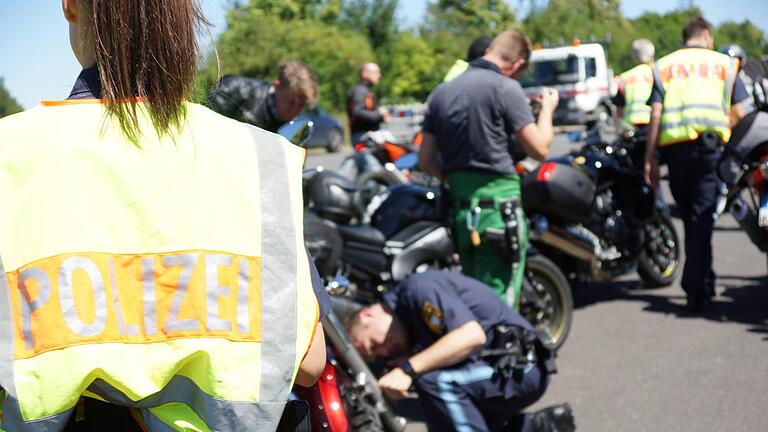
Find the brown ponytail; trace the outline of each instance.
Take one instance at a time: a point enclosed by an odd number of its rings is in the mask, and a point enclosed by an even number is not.
[[[202,25],[210,25],[204,17],[196,0],[78,0],[83,13],[81,23],[87,35],[92,36],[102,87],[102,98],[106,99],[108,114],[117,120],[125,136],[134,143],[138,143],[140,134],[136,98],[144,99],[156,131],[161,137],[182,124],[185,114],[183,102],[189,97],[197,66],[198,48],[197,36]]]

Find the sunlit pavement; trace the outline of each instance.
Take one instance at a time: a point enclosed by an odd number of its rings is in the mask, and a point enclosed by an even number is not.
[[[668,431],[768,431],[768,287],[766,257],[755,248],[729,215],[717,222],[714,242],[718,297],[702,315],[694,316],[685,313],[685,297],[679,283],[664,289],[644,289],[635,274],[613,283],[580,287],[574,295],[576,309],[570,336],[560,351],[558,361],[559,373],[554,376],[545,397],[531,408],[535,409],[567,401],[573,408],[578,430],[590,432],[643,431],[653,432]],[[330,169],[338,165],[343,154],[312,153],[308,159],[308,166],[321,165]],[[552,154],[560,154],[568,150],[569,144],[563,135],[558,135]],[[408,431],[425,431],[423,423],[413,422]],[[682,223],[675,221],[682,241]]]

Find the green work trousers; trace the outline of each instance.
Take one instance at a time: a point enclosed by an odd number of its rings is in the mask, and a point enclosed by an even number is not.
[[[517,310],[519,306],[520,290],[523,279],[526,255],[528,247],[528,224],[521,205],[516,206],[517,232],[520,253],[517,269],[513,273],[513,264],[502,255],[499,244],[488,240],[483,233],[489,227],[505,229],[506,225],[501,212],[501,204],[511,199],[520,198],[520,178],[516,175],[497,175],[474,172],[455,172],[447,175],[452,202],[449,218],[452,223],[458,253],[461,259],[462,273],[479,280],[490,286],[501,298],[505,300]],[[471,233],[467,223],[468,216],[477,222],[476,231],[480,234],[481,242],[479,246],[472,245]],[[489,200],[493,202],[492,206],[487,205]],[[474,212],[479,208],[479,214]]]

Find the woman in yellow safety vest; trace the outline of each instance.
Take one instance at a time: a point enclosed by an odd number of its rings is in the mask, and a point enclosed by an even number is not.
[[[188,101],[198,58],[197,32],[206,22],[195,0],[146,0],[124,1],[62,0],[64,15],[69,24],[72,49],[83,70],[68,101],[46,101],[26,111],[0,120],[0,194],[5,200],[0,221],[0,384],[5,391],[1,429],[8,431],[111,430],[206,431],[275,431],[293,383],[312,385],[326,363],[321,319],[323,300],[313,290],[313,267],[303,246],[301,179],[304,152],[276,135],[222,116]]]

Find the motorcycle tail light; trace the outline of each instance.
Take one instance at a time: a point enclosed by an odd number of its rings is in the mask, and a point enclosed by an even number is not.
[[[355,143],[354,150],[357,152],[362,152],[366,147],[365,145],[361,143],[357,143],[356,145]]]
[[[557,163],[553,162],[547,162],[542,164],[540,168],[537,176],[537,180],[541,182],[548,182],[552,177],[557,166]]]

